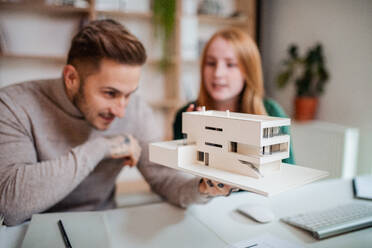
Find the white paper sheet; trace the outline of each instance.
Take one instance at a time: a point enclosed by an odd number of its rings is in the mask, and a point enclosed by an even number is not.
[[[88,247],[93,248],[112,247],[109,236],[104,212],[81,212],[77,213],[65,213],[39,214],[33,215],[21,248],[28,248],[35,247],[42,248],[59,247],[64,248],[65,246],[57,222],[61,219],[68,237],[71,243],[72,247]]]
[[[294,244],[289,242],[278,238],[272,235],[266,234],[253,239],[240,241],[232,245],[227,246],[226,248],[302,248],[304,247],[296,244]]]

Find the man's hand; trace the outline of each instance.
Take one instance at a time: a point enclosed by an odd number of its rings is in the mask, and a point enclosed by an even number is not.
[[[231,187],[233,186],[226,185],[222,183],[217,182],[206,178],[202,178],[199,185],[199,192],[203,194],[206,194],[210,196],[228,196],[233,192],[235,192],[239,190],[239,189]]]
[[[125,160],[124,164],[131,166],[129,167],[135,166],[138,162],[141,152],[141,148],[139,145],[138,141],[130,135],[119,135],[114,137],[108,138],[108,140],[110,145],[108,157],[116,159],[119,159],[124,158]]]

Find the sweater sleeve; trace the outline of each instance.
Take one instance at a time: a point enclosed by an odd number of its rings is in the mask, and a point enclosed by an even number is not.
[[[0,98],[0,112],[1,114],[0,123],[0,213],[5,215],[5,224],[10,225],[18,224],[30,218],[32,214],[45,211],[68,195],[95,167],[104,157],[108,146],[104,138],[98,138],[76,147],[72,149],[65,155],[55,159],[47,161],[38,161],[37,154],[32,136],[30,132],[20,120],[19,116],[15,112],[4,100]]]
[[[141,147],[143,148],[138,168],[148,183],[153,191],[169,202],[180,207],[186,208],[189,205],[195,203],[206,203],[210,198],[207,196],[199,193],[199,187],[200,177],[198,177],[163,166],[155,164],[149,161],[149,151],[148,147],[150,142],[162,141],[162,138],[158,129],[151,126],[153,119],[152,111],[146,106],[141,108],[141,115],[139,118],[146,124],[141,132],[146,139],[141,141]]]
[[[282,108],[278,103],[271,99],[265,99],[264,101],[264,105],[267,112],[269,116],[279,117],[284,118],[288,118],[288,117],[285,112]],[[288,158],[283,160],[283,162],[291,164],[295,164],[294,156],[293,151],[292,139],[291,137],[290,144],[290,153]],[[286,134],[290,135],[290,131],[289,127],[286,126],[281,128],[281,131]]]

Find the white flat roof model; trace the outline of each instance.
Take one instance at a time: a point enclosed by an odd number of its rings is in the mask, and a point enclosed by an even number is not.
[[[217,111],[212,110],[208,111],[202,112],[204,111],[183,112],[185,113],[193,115],[210,116],[223,118],[236,119],[242,120],[259,121],[259,122],[266,121],[275,121],[280,119],[284,119],[291,120],[288,118],[283,118],[275,117],[264,115],[258,115],[243,113],[232,112],[222,111]]]
[[[203,117],[210,117],[228,119],[238,120],[249,121],[258,122],[260,123],[262,127],[279,126],[289,126],[291,122],[289,118],[284,118],[274,117],[263,115],[257,115],[242,113],[223,111],[215,111],[209,110],[211,111],[202,111],[184,112],[183,115],[195,115]]]
[[[150,144],[150,161],[178,170],[190,173],[194,175],[207,178],[233,186],[242,189],[260,194],[266,196],[270,196],[292,189],[328,176],[328,172],[290,164],[282,163],[280,170],[271,172],[270,174],[258,179],[202,165],[195,163],[194,158],[188,154],[195,154],[195,145],[185,145],[183,140],[173,140],[175,141],[159,142]]]
[[[215,180],[235,187],[268,196],[292,189],[327,176],[329,172],[299,166],[282,163],[282,159],[288,158],[290,149],[290,136],[281,132],[279,126],[290,126],[290,118],[271,117],[264,115],[257,115],[225,111],[206,111],[204,107],[202,111],[190,112],[184,112],[182,118],[182,132],[187,135],[185,140],[180,140],[152,143],[149,148],[151,162],[203,177]]]

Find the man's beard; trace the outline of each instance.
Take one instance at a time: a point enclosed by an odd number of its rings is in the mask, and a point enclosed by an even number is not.
[[[83,84],[82,84],[79,89],[77,93],[73,96],[73,103],[75,106],[81,113],[83,117],[90,126],[96,129],[98,129],[93,123],[93,122],[95,115],[101,116],[106,118],[115,117],[112,113],[104,113],[106,112],[96,113],[92,108],[87,102],[86,99]]]
[[[78,110],[79,110],[83,117],[87,122],[88,124],[94,128],[97,128],[91,122],[87,116],[92,116],[93,118],[94,113],[88,105],[88,104],[86,101],[83,84],[81,85],[80,86],[78,91],[73,97],[73,103]]]
[[[73,101],[72,101],[74,105],[81,113],[86,120],[86,114],[84,113],[83,106],[86,105],[85,97],[83,87],[83,83],[79,88],[77,93],[73,96]]]

